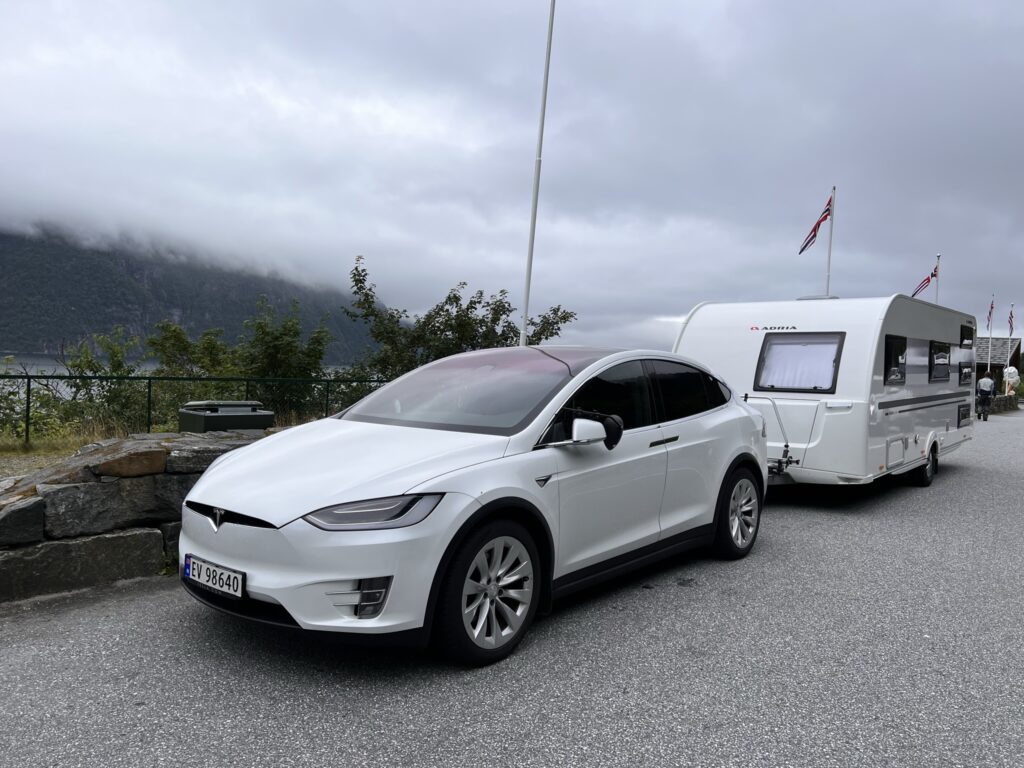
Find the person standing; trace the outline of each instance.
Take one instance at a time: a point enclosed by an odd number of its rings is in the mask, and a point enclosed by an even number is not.
[[[977,382],[978,416],[982,421],[987,421],[992,398],[995,390],[995,383],[992,377],[991,371],[986,371],[982,379]]]

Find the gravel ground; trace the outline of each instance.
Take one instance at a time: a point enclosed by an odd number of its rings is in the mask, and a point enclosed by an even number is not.
[[[774,488],[752,556],[731,564],[700,556],[680,559],[562,603],[538,624],[510,660],[483,670],[452,669],[423,654],[350,649],[327,637],[256,625],[216,614],[191,600],[171,578],[147,579],[64,596],[0,606],[0,766],[449,765],[952,766],[1021,766],[1024,759],[1024,643],[1020,544],[1024,414],[1011,414],[977,425],[975,441],[944,460],[935,483],[925,490],[890,481],[871,488]]]
[[[36,453],[4,452],[0,455],[0,480],[11,477],[25,475],[55,463],[66,457],[69,454],[62,453],[50,454]]]

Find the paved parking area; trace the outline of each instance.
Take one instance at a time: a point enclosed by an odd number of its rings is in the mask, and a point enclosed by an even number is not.
[[[1024,761],[1024,642],[1021,565],[1024,481],[1024,411],[977,425],[975,441],[943,462],[933,487],[919,490],[896,481],[865,489],[774,489],[755,550],[747,560],[729,564],[698,556],[671,562],[563,603],[536,627],[514,656],[494,668],[455,670],[421,654],[350,649],[326,638],[254,625],[212,613],[190,599],[172,579],[149,579],[52,599],[0,606],[0,766],[450,765],[1020,766]]]

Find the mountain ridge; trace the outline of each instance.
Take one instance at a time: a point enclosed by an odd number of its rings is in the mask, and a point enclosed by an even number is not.
[[[223,328],[225,340],[233,344],[243,332],[243,321],[255,315],[257,298],[263,294],[280,316],[288,311],[292,300],[297,300],[304,334],[308,334],[323,317],[333,338],[325,355],[325,365],[349,364],[373,344],[364,325],[347,317],[342,308],[351,306],[351,297],[340,290],[305,286],[278,275],[261,275],[202,262],[198,256],[138,252],[124,246],[100,247],[80,244],[59,234],[28,236],[0,231],[0,354],[51,355],[96,333],[109,333],[117,324],[144,340],[161,320],[169,320],[183,326],[192,338],[209,328]]]

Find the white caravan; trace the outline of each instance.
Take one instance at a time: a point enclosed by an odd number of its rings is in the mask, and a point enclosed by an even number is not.
[[[976,320],[970,315],[899,294],[890,297],[854,299],[821,298],[768,302],[698,304],[683,322],[673,351],[705,364],[765,416],[772,481],[830,484],[866,484],[884,475],[914,471],[920,485],[930,484],[941,457],[972,438]]]

